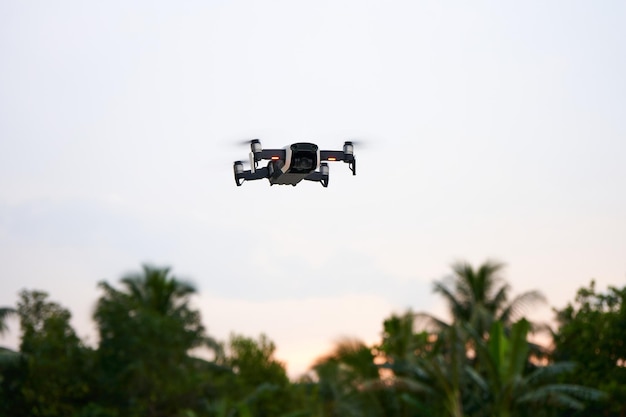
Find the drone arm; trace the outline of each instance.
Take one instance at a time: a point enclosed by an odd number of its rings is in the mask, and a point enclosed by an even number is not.
[[[320,159],[323,161],[342,161],[346,159],[346,156],[353,156],[351,155],[347,155],[342,151],[329,151],[321,150],[320,153]]]
[[[349,164],[349,167],[353,174],[356,175],[356,160],[354,154],[350,153],[346,153],[342,151],[320,151],[320,159],[323,161],[342,161]]]
[[[258,152],[253,153],[254,155],[254,160],[257,162],[261,160],[286,160],[286,153],[285,149],[265,149]]]

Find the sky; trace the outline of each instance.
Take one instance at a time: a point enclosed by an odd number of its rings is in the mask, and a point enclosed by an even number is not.
[[[0,2],[0,306],[15,306],[21,289],[40,289],[72,312],[74,329],[90,344],[98,342],[91,317],[102,279],[114,284],[143,265],[170,266],[175,276],[193,282],[199,291],[194,300],[210,335],[224,341],[233,333],[255,337],[264,332],[277,346],[276,355],[295,377],[343,337],[354,337],[371,344],[379,340],[384,318],[411,309],[445,317],[446,305],[432,290],[432,282],[448,276],[452,262],[465,261],[477,265],[491,258],[507,264],[503,277],[512,285],[512,295],[536,289],[546,294],[548,305],[529,313],[550,320],[552,307],[562,308],[594,278],[599,289],[626,284],[626,22],[626,3],[619,1],[324,1],[34,1],[4,0]],[[331,164],[329,188],[316,183],[270,187],[266,180],[234,185],[232,162],[247,157],[249,150],[241,141],[259,137],[265,148],[279,148],[300,141],[316,142],[322,149],[340,149],[345,140],[358,140],[356,177],[341,163]],[[14,321],[0,344],[17,347],[20,327]]]

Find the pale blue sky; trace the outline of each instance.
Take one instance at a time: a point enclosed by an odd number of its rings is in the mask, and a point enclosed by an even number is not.
[[[14,305],[20,288],[43,289],[73,312],[78,333],[93,340],[90,318],[99,280],[115,281],[144,262],[173,266],[175,273],[196,283],[201,294],[196,300],[211,335],[225,339],[231,331],[253,335],[264,332],[275,341],[292,374],[302,371],[344,334],[375,342],[385,317],[408,307],[442,314],[444,306],[431,292],[432,281],[448,274],[450,263],[461,258],[476,264],[493,257],[509,264],[505,275],[516,293],[539,288],[557,308],[572,300],[577,289],[595,277],[601,289],[626,283],[626,28],[626,3],[619,1],[438,2],[434,1],[309,1],[57,2],[4,0],[0,6],[0,305]],[[345,139],[366,139],[368,147],[356,150],[359,172],[354,178],[343,164],[332,165],[329,189],[310,182],[294,187],[271,187],[264,180],[235,187],[231,162],[246,157],[247,149],[232,144],[255,136],[267,147],[280,147],[296,141],[313,141],[325,148],[339,148]],[[16,344],[17,328],[1,342]]]

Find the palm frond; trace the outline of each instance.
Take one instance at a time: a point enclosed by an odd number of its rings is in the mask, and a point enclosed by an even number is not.
[[[398,377],[393,379],[390,383],[390,385],[399,390],[407,391],[416,393],[429,394],[433,394],[435,391],[430,383],[408,378],[402,377]]]
[[[534,385],[546,381],[553,380],[557,376],[570,373],[574,371],[577,365],[573,362],[559,362],[546,366],[540,367],[535,370],[524,378],[530,385]]]
[[[5,308],[0,308],[0,334],[3,334],[8,328],[6,324],[6,320],[11,316],[15,315],[16,314],[16,310],[12,308],[8,307],[3,307]]]
[[[497,292],[498,285],[502,282],[502,278],[498,274],[505,266],[505,264],[492,260],[488,260],[480,266],[475,273],[476,289],[482,296],[493,298],[495,293]],[[508,288],[508,283],[503,286]]]
[[[513,322],[521,318],[529,308],[533,307],[539,304],[545,304],[547,301],[546,297],[539,291],[529,291],[516,296],[502,311],[499,316],[500,320],[509,323]]]
[[[544,405],[549,404],[553,406],[578,410],[584,409],[584,403],[581,401],[566,394],[558,392],[543,390],[538,390],[522,396],[517,399],[516,403],[525,405],[530,404]]]
[[[436,281],[433,285],[433,292],[440,294],[444,298],[448,305],[449,309],[455,316],[460,313],[466,309],[464,302],[459,296],[459,290],[454,291],[449,288],[444,282],[440,282]]]
[[[496,313],[497,309],[505,304],[508,298],[508,294],[510,290],[510,286],[507,284],[498,288],[494,295],[491,296],[490,301],[490,305],[492,313]]]
[[[428,313],[422,312],[414,314],[416,328],[420,330],[439,332],[449,327],[450,325],[444,321]]]
[[[548,335],[553,336],[553,332],[552,329],[549,324],[542,322],[531,322],[531,327],[530,332],[534,334],[539,333]]]
[[[583,401],[599,401],[606,397],[605,393],[596,389],[570,384],[549,384],[522,395],[517,399],[517,403],[533,403],[548,402],[553,404],[570,408],[580,409],[584,407]]]
[[[478,373],[475,369],[470,366],[465,366],[464,370],[469,377],[469,378],[474,384],[480,388],[482,392],[488,393],[490,390],[489,386],[487,382],[483,376]]]

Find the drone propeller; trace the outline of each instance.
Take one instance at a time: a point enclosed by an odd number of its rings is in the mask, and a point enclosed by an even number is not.
[[[234,142],[236,146],[237,145],[240,146],[246,145],[250,145],[253,141],[257,141],[260,139],[246,139],[244,140],[238,140]]]
[[[253,173],[257,167],[252,157],[248,160],[239,160],[234,162],[233,165],[235,166],[239,166],[242,171],[245,170],[251,170]]]
[[[348,142],[352,143],[353,146],[358,146],[360,149],[364,147],[368,147],[369,145],[369,141],[360,139],[350,139],[345,141]]]
[[[254,139],[237,140],[233,142],[235,146],[239,147],[242,146],[247,146],[251,149],[254,144],[259,144],[260,146],[260,139],[256,138]]]
[[[249,145],[252,152],[260,152],[262,149],[262,147],[259,139],[251,139],[249,140],[239,141],[235,142],[238,146],[245,145]]]

